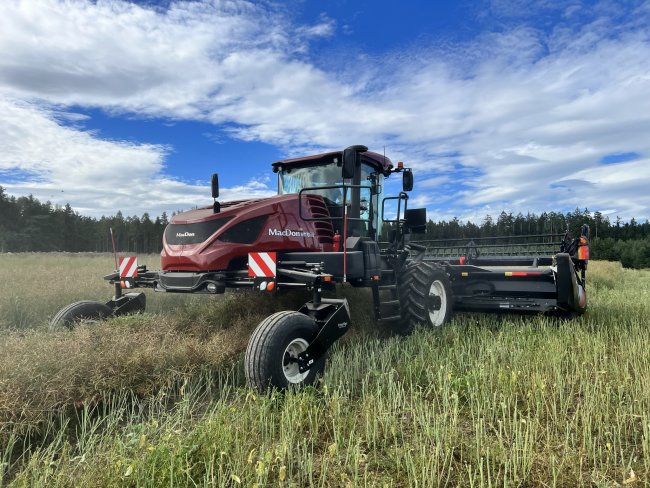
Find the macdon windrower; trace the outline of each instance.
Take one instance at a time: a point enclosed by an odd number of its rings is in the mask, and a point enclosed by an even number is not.
[[[589,257],[587,225],[582,227],[580,237],[575,238],[568,232],[561,234],[426,241],[412,239],[413,235],[425,233],[426,209],[408,208],[409,194],[413,187],[413,171],[359,144],[345,150],[274,162],[271,167],[278,176],[278,194],[272,197],[219,202],[218,175],[212,175],[212,205],[174,215],[164,233],[160,271],[149,271],[133,257],[122,257],[114,272],[104,278],[114,286],[115,296],[106,303],[80,301],[61,309],[51,321],[52,327],[68,327],[117,315],[143,311],[146,304],[146,294],[127,290],[149,287],[158,292],[220,294],[231,288],[246,288],[267,294],[307,288],[314,296],[297,311],[280,311],[264,319],[251,335],[245,355],[245,369],[248,385],[261,391],[313,384],[324,372],[327,349],[351,327],[352,319],[346,298],[324,298],[323,291],[336,291],[336,284],[371,288],[377,324],[399,334],[408,335],[419,324],[433,329],[445,325],[455,310],[537,313],[573,318],[586,310],[585,274]],[[403,189],[396,195],[384,196],[385,179],[401,173]]]

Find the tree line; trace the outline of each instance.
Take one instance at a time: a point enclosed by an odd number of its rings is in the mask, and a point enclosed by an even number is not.
[[[43,252],[56,251],[79,252],[110,252],[112,248],[111,238],[109,229],[113,229],[116,247],[119,252],[150,253],[160,252],[163,233],[169,219],[165,213],[153,219],[146,213],[140,217],[136,216],[124,217],[119,210],[115,216],[96,218],[81,215],[68,204],[64,206],[54,206],[48,201],[43,203],[31,195],[18,197],[8,196],[0,185],[0,252]]]
[[[41,202],[32,196],[8,196],[0,185],[0,252],[38,252],[57,251],[80,252],[110,252],[112,247],[109,229],[113,229],[118,252],[155,253],[160,252],[163,233],[169,221],[166,214],[153,218],[146,212],[141,216],[125,216],[120,212],[113,216],[97,218],[82,216],[68,205],[56,206],[48,202]],[[553,212],[514,214],[503,211],[495,218],[488,215],[479,223],[463,222],[456,218],[450,220],[428,221],[425,234],[418,237],[422,239],[442,239],[561,233],[568,229],[577,234],[582,224],[589,224],[591,231],[591,258],[621,261],[625,267],[643,268],[650,267],[650,221],[638,222],[633,218],[627,223],[618,217],[613,221],[599,212],[577,209],[569,213]]]
[[[579,236],[582,225],[587,224],[590,229],[590,258],[597,259],[619,261],[627,268],[650,268],[650,221],[639,222],[633,218],[627,223],[619,217],[612,221],[600,212],[591,212],[586,208],[582,210],[577,209],[572,212],[544,212],[538,215],[533,213],[515,214],[502,211],[496,219],[488,214],[479,225],[470,221],[462,222],[457,218],[447,221],[428,221],[425,235],[420,239],[443,239],[554,234],[561,234],[568,230],[575,236]]]

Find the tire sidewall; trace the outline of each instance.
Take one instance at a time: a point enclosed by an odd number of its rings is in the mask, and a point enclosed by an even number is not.
[[[69,305],[61,309],[53,318],[50,323],[50,330],[57,330],[66,329],[71,330],[84,319],[91,321],[97,321],[106,318],[112,314],[111,308],[101,302],[89,301],[80,301]]]
[[[291,324],[295,327],[291,329],[287,328],[278,332],[277,343],[278,359],[274,364],[272,371],[272,380],[273,384],[281,384],[286,388],[300,388],[303,386],[312,384],[317,381],[317,377],[323,374],[325,357],[319,358],[310,369],[308,374],[301,383],[293,383],[289,382],[284,373],[283,368],[284,353],[290,343],[297,339],[301,338],[310,343],[317,333],[317,328],[311,318],[296,312],[297,316],[292,316]]]
[[[293,311],[281,311],[268,317],[260,323],[252,335],[247,348],[245,360],[246,373],[248,384],[261,392],[270,388],[281,390],[296,390],[315,383],[324,372],[326,359],[326,354],[316,360],[303,380],[299,383],[290,383],[285,374],[283,368],[284,354],[289,344],[297,339],[303,339],[309,344],[318,333],[319,328],[312,318],[304,314]]]

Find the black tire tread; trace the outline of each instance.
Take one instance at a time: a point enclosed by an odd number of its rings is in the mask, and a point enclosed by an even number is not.
[[[272,386],[283,390],[287,385],[272,385],[269,378],[270,371],[266,368],[274,362],[274,356],[278,354],[273,336],[280,333],[286,321],[292,317],[302,320],[307,316],[295,311],[281,311],[273,314],[263,320],[254,331],[248,343],[245,355],[245,373],[248,385],[260,392],[265,392]],[[323,370],[325,357],[319,359],[312,368],[315,374],[312,378]],[[313,321],[313,333],[316,334],[318,329]],[[310,322],[305,321],[305,326]],[[308,377],[306,383],[310,383]]]
[[[69,329],[73,328],[75,320],[86,317],[99,318],[107,317],[112,314],[112,310],[106,305],[100,302],[88,300],[83,300],[68,305],[59,310],[50,321],[49,326],[51,330],[58,330],[62,327]]]
[[[299,312],[287,311],[281,311],[273,314],[262,321],[258,326],[251,337],[247,346],[246,357],[245,371],[248,383],[252,386],[259,390],[267,388],[262,377],[261,365],[263,361],[268,360],[269,351],[268,342],[268,337],[271,333],[284,318]],[[266,343],[267,347],[263,347]]]
[[[411,262],[406,265],[398,287],[402,312],[402,320],[395,331],[402,335],[407,335],[413,332],[417,324],[431,326],[428,322],[427,309],[425,301],[428,297],[430,284],[435,280],[442,281],[447,291],[447,315],[444,321],[445,324],[451,319],[452,311],[452,302],[451,283],[447,274],[443,268],[435,263],[423,262]]]

